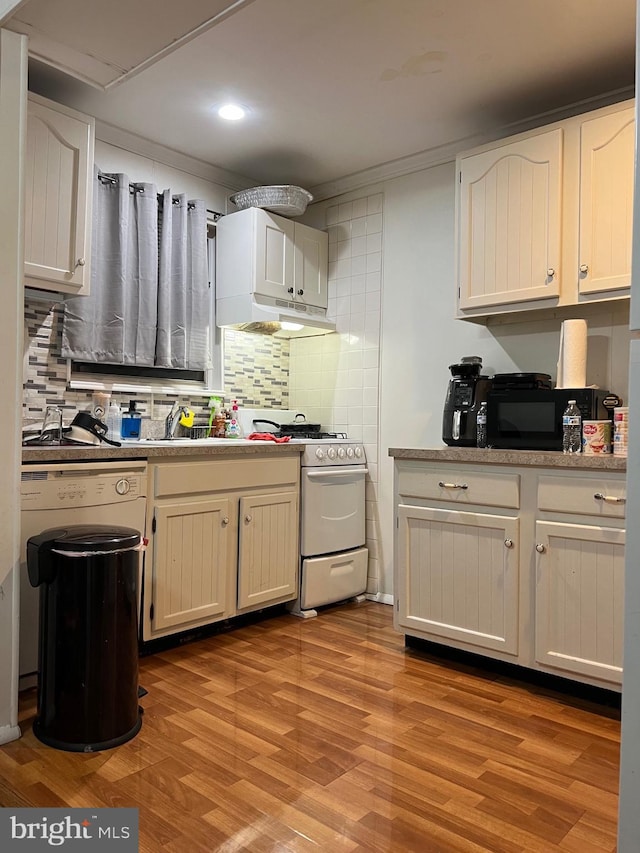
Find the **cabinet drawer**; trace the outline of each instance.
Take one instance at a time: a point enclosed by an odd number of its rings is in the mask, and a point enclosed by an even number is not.
[[[244,459],[163,463],[153,464],[153,494],[156,498],[172,496],[192,495],[249,488],[273,487],[288,484],[297,485],[299,481],[300,460],[297,452],[293,458],[274,457],[259,459],[248,457]]]
[[[603,476],[584,478],[567,477],[566,475],[540,476],[538,484],[538,508],[542,511],[582,514],[614,518],[625,518],[626,481],[622,478]]]
[[[510,508],[518,508],[520,504],[520,478],[518,474],[490,472],[479,469],[469,469],[448,466],[435,468],[412,466],[399,471],[398,485],[400,494],[405,502],[407,498],[416,498],[465,504],[474,504]]]

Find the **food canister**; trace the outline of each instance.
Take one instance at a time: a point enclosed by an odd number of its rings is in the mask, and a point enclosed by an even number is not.
[[[628,452],[628,407],[616,407],[613,412],[614,423],[613,444],[612,451],[614,455],[627,456]]]
[[[583,452],[587,455],[598,455],[611,453],[612,437],[612,425],[610,420],[585,420],[582,424],[582,444]]]

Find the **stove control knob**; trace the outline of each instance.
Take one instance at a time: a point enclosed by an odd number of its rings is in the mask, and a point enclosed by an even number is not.
[[[330,447],[327,452],[328,457],[332,460],[336,458],[336,452],[335,448],[331,447]]]
[[[348,447],[346,451],[347,457],[349,458],[353,458],[354,454],[354,450],[352,447]]]
[[[340,447],[337,452],[338,456],[340,459],[344,459],[346,455],[345,449],[342,447]]]
[[[361,458],[362,456],[362,451],[361,447],[357,446],[356,446],[354,451],[355,455],[357,458]]]
[[[318,460],[322,460],[325,456],[324,452],[321,448],[317,448],[315,452],[315,455]]]

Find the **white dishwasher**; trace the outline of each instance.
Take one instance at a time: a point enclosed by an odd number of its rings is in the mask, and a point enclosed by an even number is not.
[[[29,538],[45,530],[80,524],[100,524],[117,525],[135,529],[144,537],[146,510],[146,460],[121,460],[104,462],[41,463],[23,464],[21,471],[21,535],[19,657],[20,690],[35,685],[37,679],[39,623],[39,588],[33,588],[29,581],[26,562],[26,543]],[[140,550],[140,573],[143,565],[142,554]]]

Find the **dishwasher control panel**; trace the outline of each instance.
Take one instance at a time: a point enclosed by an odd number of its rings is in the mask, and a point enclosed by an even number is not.
[[[21,471],[21,510],[113,505],[146,497],[146,463],[113,462],[83,465],[73,464],[23,465]]]

